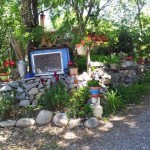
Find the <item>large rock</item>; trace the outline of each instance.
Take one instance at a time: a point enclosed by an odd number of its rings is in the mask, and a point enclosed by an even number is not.
[[[36,119],[36,123],[40,125],[43,125],[49,123],[52,119],[53,113],[49,111],[45,110],[41,110],[38,115]]]
[[[96,118],[92,117],[90,118],[84,122],[84,126],[88,128],[94,128],[98,126],[99,124],[99,122]]]
[[[69,119],[65,113],[58,113],[54,116],[53,121],[53,122],[55,125],[60,127],[67,126]]]
[[[12,89],[12,87],[8,85],[3,86],[1,89],[0,87],[0,92],[4,92],[3,91],[5,92],[13,90]]]
[[[18,88],[19,84],[19,82],[10,82],[9,85],[13,88]]]
[[[11,120],[6,120],[8,121],[4,121],[0,122],[0,127],[8,127],[15,126],[16,122],[17,121]]]
[[[26,98],[26,94],[25,93],[19,94],[19,92],[16,96],[16,99],[20,100],[24,100]]]
[[[38,88],[32,88],[29,92],[29,93],[27,94],[32,95],[38,94],[39,90],[38,92]]]
[[[71,118],[68,124],[68,128],[71,129],[75,128],[79,126],[81,126],[81,118],[77,119],[75,119]]]
[[[21,106],[26,107],[30,105],[30,101],[28,100],[22,100],[19,102],[19,106]]]
[[[19,119],[16,123],[16,126],[19,127],[24,127],[33,126],[35,124],[35,120],[31,118],[21,118],[23,119]]]
[[[18,93],[23,93],[25,91],[20,87],[18,87],[17,90]]]

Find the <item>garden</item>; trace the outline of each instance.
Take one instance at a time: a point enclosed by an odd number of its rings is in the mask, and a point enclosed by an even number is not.
[[[21,126],[25,127],[35,125],[44,125],[53,122],[56,126],[65,127],[72,129],[82,125],[88,128],[96,128],[99,124],[99,120],[124,110],[130,105],[142,103],[141,97],[149,93],[150,71],[150,58],[149,51],[150,45],[148,40],[150,36],[149,31],[150,16],[145,12],[148,4],[141,1],[141,3],[130,3],[131,10],[127,9],[127,5],[124,1],[118,5],[113,4],[111,0],[109,0],[101,6],[98,2],[85,1],[65,2],[46,1],[34,3],[27,1],[21,1],[20,3],[16,1],[10,2],[2,1],[0,24],[0,88],[0,127],[17,126]],[[47,10],[50,15],[51,29],[44,26],[44,14]],[[112,14],[116,14],[116,6],[120,10],[127,13],[124,17],[115,19]],[[45,72],[44,68],[49,63],[46,61],[53,57],[52,62],[55,68],[53,72],[48,68]],[[44,55],[39,57],[40,50],[46,50]],[[37,16],[41,16],[40,25],[39,21]],[[105,11],[111,16],[107,18]],[[66,66],[60,70],[59,66]],[[29,10],[32,6],[34,11]],[[84,13],[89,8],[88,13]],[[76,8],[82,11],[76,11]],[[100,12],[104,13],[102,17]],[[52,55],[49,50],[53,51]],[[37,64],[38,68],[34,68]],[[110,11],[110,6],[113,9]],[[133,26],[133,19],[135,23]],[[67,9],[69,7],[72,9]]]

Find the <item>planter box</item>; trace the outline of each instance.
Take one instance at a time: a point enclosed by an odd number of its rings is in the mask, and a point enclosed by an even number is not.
[[[125,61],[125,66],[128,67],[133,67],[135,65],[134,61]]]
[[[9,74],[7,73],[0,73],[0,81],[3,82],[8,82],[9,80]]]

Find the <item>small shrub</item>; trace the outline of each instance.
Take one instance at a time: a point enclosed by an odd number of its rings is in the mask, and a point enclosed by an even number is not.
[[[45,90],[45,91],[43,95],[40,100],[40,104],[42,105],[44,109],[52,111],[59,111],[63,110],[66,106],[67,102],[69,98],[67,91],[64,84],[59,81],[54,84],[50,86],[51,87],[47,89],[46,87]]]
[[[87,83],[88,87],[99,87],[100,85],[99,86],[99,81],[97,80],[91,79],[93,80],[89,80]]]
[[[13,112],[15,108],[14,106],[15,102],[15,99],[11,97],[7,97],[3,96],[1,97],[0,98],[0,118],[3,118],[1,119],[6,118],[7,118],[11,116],[12,114],[13,116]]]
[[[108,92],[105,94],[105,99],[106,101],[104,110],[104,114],[107,114],[114,113],[119,110],[125,107],[124,106],[124,105],[122,100],[120,96],[117,95],[117,91],[114,91],[112,90]]]
[[[69,117],[74,117],[72,118],[81,117],[88,117],[92,116],[92,110],[89,104],[87,104],[87,100],[89,99],[89,91],[87,87],[83,87],[85,88],[81,88],[77,90],[73,90],[68,103],[67,108],[67,113]]]

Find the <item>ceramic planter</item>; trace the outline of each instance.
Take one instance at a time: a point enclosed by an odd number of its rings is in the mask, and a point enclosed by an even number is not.
[[[84,45],[80,44],[76,44],[76,48],[78,55],[80,55],[85,56],[86,54],[86,50]]]
[[[3,82],[8,82],[9,80],[9,74],[7,73],[0,73],[0,81]]]
[[[134,61],[125,61],[125,66],[128,67],[133,67],[135,65]]]
[[[90,90],[89,90],[92,97],[98,97],[100,93],[100,87],[90,87]]]
[[[110,69],[114,70],[118,70],[118,68],[119,68],[117,63],[112,63],[114,64],[109,64],[110,68]]]

